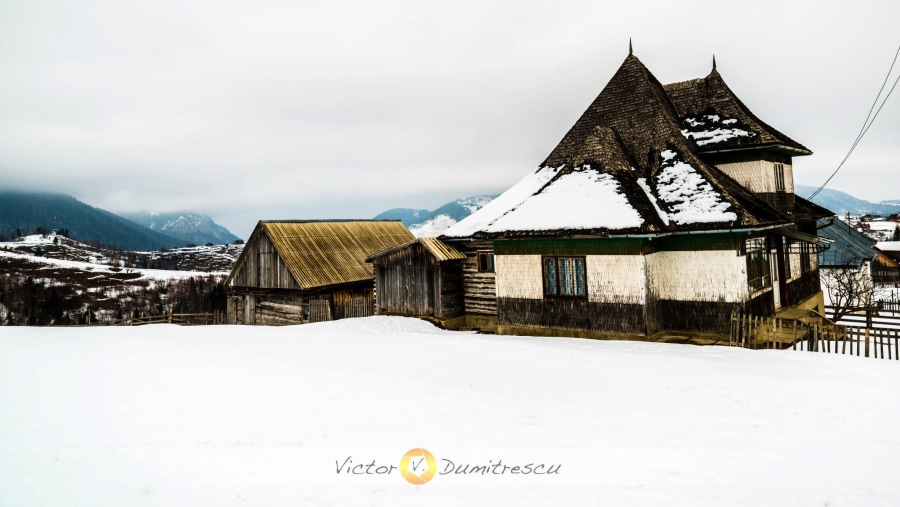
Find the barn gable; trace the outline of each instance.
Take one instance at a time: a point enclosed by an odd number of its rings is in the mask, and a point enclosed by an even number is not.
[[[368,220],[336,220],[332,221],[262,221],[257,224],[226,283],[229,287],[228,318],[229,323],[283,325],[371,315],[373,311],[374,293],[373,267],[366,259],[369,255],[414,240],[413,236],[400,221]]]
[[[368,280],[372,279],[372,265],[365,260],[369,255],[415,239],[400,221],[368,220],[341,220],[337,221],[260,221],[251,236],[226,283],[226,285],[308,290]]]

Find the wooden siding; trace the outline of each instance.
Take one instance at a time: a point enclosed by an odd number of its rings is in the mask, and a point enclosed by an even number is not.
[[[741,255],[736,251],[720,250],[722,251],[668,252],[658,252],[647,256],[647,276],[649,297],[654,300],[694,301],[709,302],[746,302],[749,297],[747,281],[746,257]]]
[[[562,329],[641,336],[646,334],[645,309],[643,305],[614,304],[602,304],[574,298],[527,299],[499,298],[498,303],[498,325],[505,326]]]
[[[799,304],[821,292],[819,274],[818,270],[813,270],[788,283],[786,288],[788,305],[792,305]]]
[[[731,314],[743,306],[739,303],[729,302],[697,301],[657,300],[651,307],[652,316],[648,321],[648,334],[664,332],[713,333],[724,335],[729,334]]]
[[[752,160],[748,161],[715,164],[717,167],[750,191],[756,193],[776,193],[775,174],[775,162],[764,160]],[[792,164],[783,162],[785,188],[783,193],[794,193],[794,188]]]
[[[302,300],[300,294],[288,295],[241,294],[229,297],[228,304],[228,323],[243,325],[288,325],[301,324],[305,320],[301,304]]]
[[[230,284],[234,286],[255,287],[273,289],[300,289],[288,267],[276,250],[275,246],[266,234],[255,234],[245,247],[230,279]]]
[[[586,263],[587,293],[589,301],[599,303],[632,305],[645,303],[646,296],[645,256],[635,255],[605,255],[603,256],[586,256]]]
[[[428,316],[440,318],[453,318],[463,313],[462,293],[462,273],[460,260],[440,262],[441,259],[464,258],[462,254],[453,255],[454,249],[442,249],[435,251],[428,247],[433,246],[419,241],[408,244],[401,248],[382,253],[372,258],[375,267],[376,301],[378,313],[414,316]]]
[[[463,315],[465,310],[463,288],[463,275],[462,262],[459,260],[442,263],[440,269],[440,284],[439,288],[440,294],[440,313],[437,317],[445,319],[450,319]]]

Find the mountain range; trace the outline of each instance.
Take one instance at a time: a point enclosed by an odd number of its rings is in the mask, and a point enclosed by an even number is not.
[[[848,213],[856,215],[867,214],[886,216],[900,212],[900,200],[884,200],[876,203],[855,197],[847,193],[836,190],[825,188],[811,201],[842,216]],[[800,196],[806,198],[816,191],[816,187],[804,185],[795,185],[795,193]]]
[[[216,223],[212,218],[207,215],[189,212],[182,212],[178,213],[134,213],[122,214],[122,216],[136,223],[158,232],[177,238],[185,243],[203,245],[209,243],[218,244],[230,244],[239,238],[224,227]]]
[[[65,231],[66,236],[85,243],[97,243],[131,251],[149,251],[180,247],[190,243],[197,244],[213,243],[218,244],[233,242],[237,237],[204,215],[193,213],[181,213],[174,217],[159,214],[152,227],[148,224],[144,225],[102,209],[85,204],[71,196],[62,194],[0,191],[0,236],[10,239],[36,232],[42,227],[52,230]]]
[[[407,226],[414,235],[418,237],[437,236],[454,224],[473,213],[494,199],[498,195],[478,195],[449,202],[432,211],[420,209],[402,208],[396,208],[383,212],[374,218],[379,219],[399,219]]]

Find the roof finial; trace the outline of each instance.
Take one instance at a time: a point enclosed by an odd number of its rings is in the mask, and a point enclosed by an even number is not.
[[[629,56],[632,56],[633,54],[632,44],[632,40],[630,36],[629,39]]]
[[[715,56],[713,53],[712,64],[712,69],[715,70],[716,70],[716,61]]]

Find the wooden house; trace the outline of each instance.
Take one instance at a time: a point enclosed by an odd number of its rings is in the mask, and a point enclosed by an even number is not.
[[[380,314],[390,314],[425,317],[451,322],[464,314],[462,277],[463,269],[462,262],[467,257],[454,248],[434,238],[421,238],[378,253],[368,257],[365,261],[373,263],[375,273],[376,301],[376,311]]]
[[[635,56],[630,54],[603,90],[538,168],[490,203],[446,231],[439,239],[463,253],[463,320],[465,327],[494,328],[500,333],[655,338],[674,333],[726,334],[734,311],[766,316],[794,307],[823,309],[816,252],[829,242],[815,235],[815,220],[833,214],[793,194],[792,157],[811,154],[809,150],[760,120],[735,96],[714,67],[706,78],[663,86]]]
[[[334,220],[330,221],[260,221],[252,233],[226,282],[230,292],[227,313],[229,324],[284,325],[372,315],[374,310],[374,287],[372,265],[365,260],[374,253],[404,244],[415,238],[400,221],[380,220]]]

